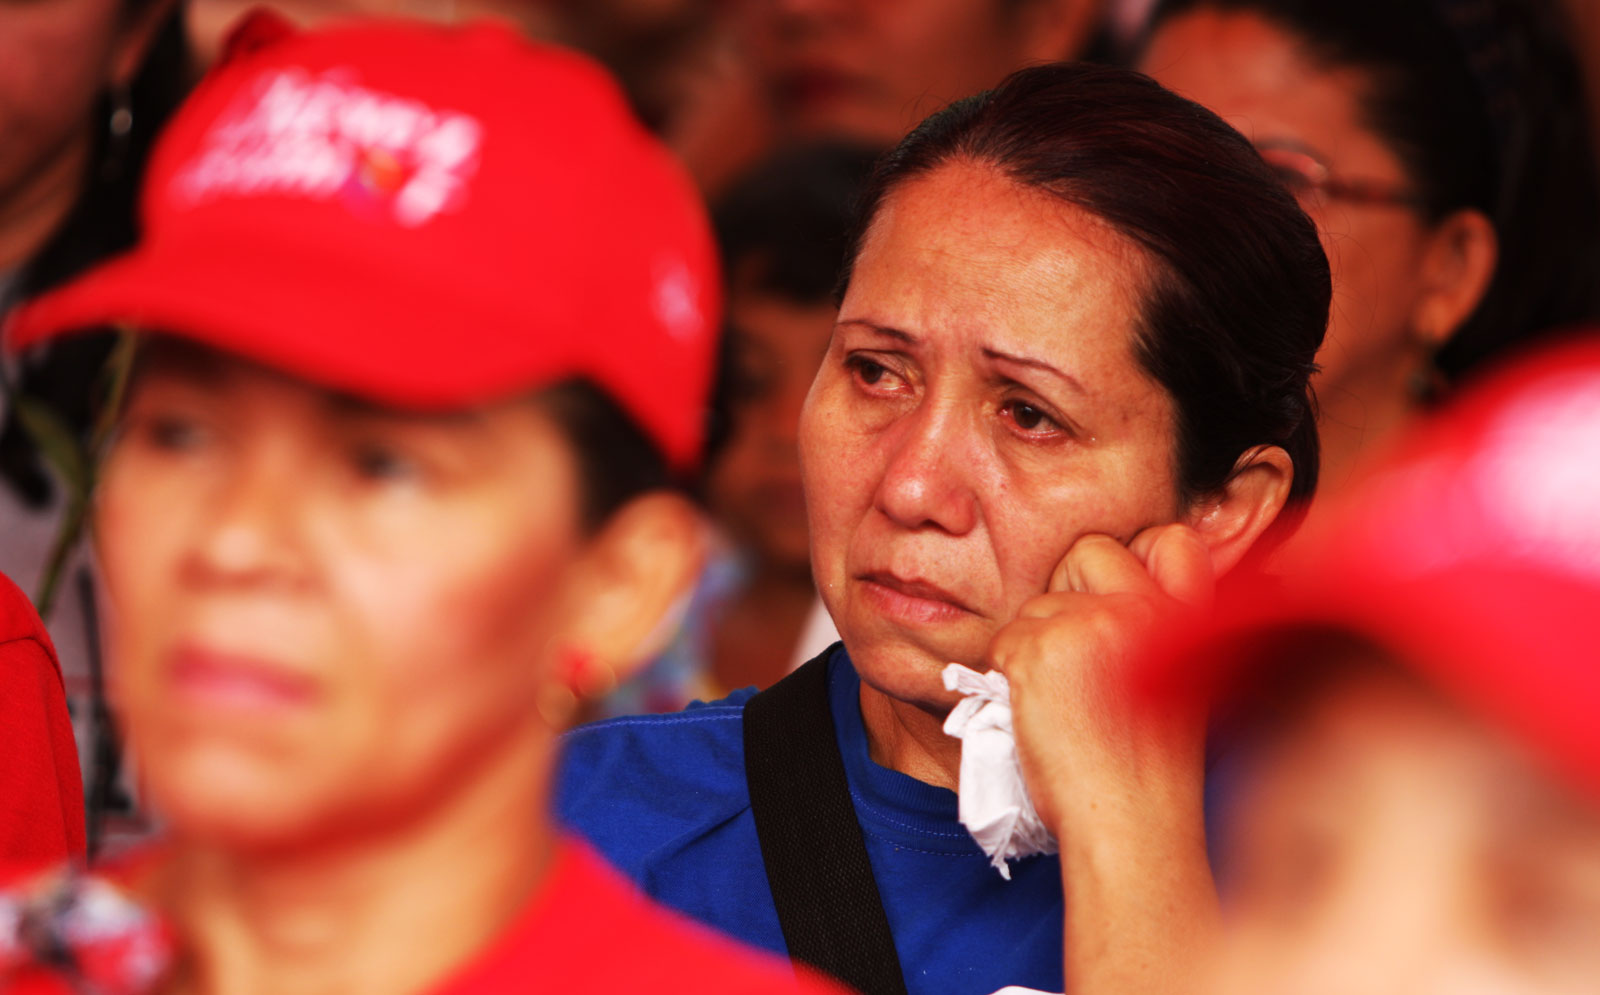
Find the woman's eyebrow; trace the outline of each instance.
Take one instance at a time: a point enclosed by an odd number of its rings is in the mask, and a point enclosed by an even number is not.
[[[329,392],[325,397],[325,409],[335,416],[348,418],[386,420],[398,423],[422,426],[430,425],[447,426],[470,426],[482,423],[483,413],[477,409],[418,410],[395,408],[363,398],[339,392]]]
[[[1012,354],[988,347],[983,347],[982,354],[988,359],[1011,363],[1038,370],[1059,379],[1068,387],[1077,393],[1087,395],[1088,391],[1077,378],[1040,359]]]
[[[864,319],[842,319],[835,323],[839,326],[856,326],[877,334],[899,341],[908,345],[915,345],[918,341],[916,337],[907,332],[893,327],[881,325]]]

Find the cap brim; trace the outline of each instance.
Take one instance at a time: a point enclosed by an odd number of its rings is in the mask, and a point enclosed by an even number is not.
[[[248,244],[237,240],[219,240],[200,252],[142,248],[104,264],[76,281],[20,307],[7,322],[4,347],[15,353],[59,337],[113,326],[173,335],[273,368],[320,386],[397,408],[451,410],[489,403],[577,373],[563,336],[529,329],[496,329],[498,335],[484,335],[505,312],[486,305],[468,289],[450,286],[444,280],[391,283],[392,293],[379,300],[340,291],[343,286],[373,286],[373,274],[354,270],[382,264],[356,259],[323,259],[299,267],[295,279],[276,280],[257,266]],[[422,315],[450,315],[449,323],[420,323]],[[314,282],[303,277],[308,270],[319,274]]]

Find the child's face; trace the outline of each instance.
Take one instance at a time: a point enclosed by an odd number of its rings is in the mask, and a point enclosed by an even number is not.
[[[543,747],[551,733],[540,727],[535,701],[556,641],[562,586],[582,552],[576,469],[565,437],[530,401],[507,403],[459,414],[413,415],[364,406],[274,373],[198,350],[170,349],[155,356],[132,387],[123,429],[107,464],[97,511],[99,550],[113,603],[114,694],[149,794],[177,833],[237,845],[281,845],[405,820],[485,768]]]
[[[1593,991],[1600,974],[1600,807],[1554,780],[1515,746],[1400,678],[1372,672],[1329,688],[1296,718],[1283,717],[1289,729],[1244,768],[1238,794],[1226,806],[1221,848],[1223,897],[1231,928],[1217,992],[1304,995],[1311,993],[1572,993]]]
[[[753,552],[765,568],[809,576],[809,545],[797,441],[801,408],[827,347],[837,311],[830,303],[803,305],[746,288],[729,296],[729,308],[736,375],[739,385],[732,411],[730,434],[711,471],[707,487],[713,512],[739,543]]]

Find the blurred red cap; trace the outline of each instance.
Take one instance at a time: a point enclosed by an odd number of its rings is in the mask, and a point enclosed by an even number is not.
[[[576,376],[594,381],[631,414],[679,469],[693,466],[700,451],[720,304],[715,249],[700,199],[683,171],[634,118],[616,84],[590,60],[489,25],[453,29],[400,22],[367,22],[315,33],[249,30],[177,114],[153,155],[141,203],[143,239],[132,252],[18,311],[7,328],[7,348],[17,351],[57,335],[112,323],[177,334],[383,404],[414,409],[467,408]]]
[[[1471,389],[1409,439],[1375,474],[1331,512],[1327,541],[1296,562],[1288,578],[1240,585],[1221,599],[1216,617],[1204,631],[1187,633],[1156,653],[1146,677],[1159,697],[1203,701],[1237,691],[1264,667],[1293,667],[1296,661],[1262,657],[1260,637],[1304,625],[1332,627],[1371,639],[1466,709],[1505,729],[1600,797],[1600,335],[1589,334],[1516,362]]]

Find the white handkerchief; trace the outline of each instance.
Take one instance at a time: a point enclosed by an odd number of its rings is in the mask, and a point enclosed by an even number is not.
[[[953,708],[944,725],[944,733],[962,740],[958,790],[958,817],[1006,880],[1011,879],[1007,859],[1057,852],[1057,841],[1040,820],[1025,787],[1017,755],[1007,679],[998,672],[980,673],[953,662],[942,671],[944,686],[966,696]]]

